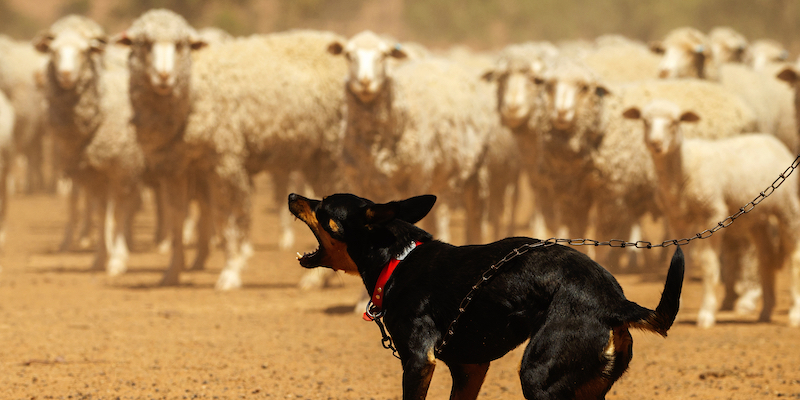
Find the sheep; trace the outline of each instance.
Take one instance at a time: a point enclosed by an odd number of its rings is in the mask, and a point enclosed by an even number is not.
[[[546,208],[553,203],[544,200],[550,196],[545,185],[541,185],[540,172],[540,146],[541,136],[548,128],[548,120],[545,113],[544,92],[537,83],[548,60],[558,55],[558,48],[547,42],[529,42],[529,43],[509,45],[499,53],[493,66],[485,71],[481,78],[496,85],[496,107],[501,123],[513,132],[513,138],[521,154],[520,156],[534,196],[534,207],[531,225],[534,236],[546,236],[548,229],[553,233],[557,228],[557,222],[553,217],[553,210]]]
[[[712,29],[709,33],[709,39],[711,46],[711,54],[715,62],[720,63],[743,63],[745,54],[748,50],[749,44],[746,38],[740,33],[730,27],[724,26],[720,26]]]
[[[709,40],[700,32],[690,28],[683,28],[674,31],[668,35],[661,46],[665,51],[659,76],[665,78],[695,77],[717,81],[742,97],[754,111],[758,119],[758,131],[773,134],[786,144],[791,151],[800,150],[800,137],[798,137],[798,126],[792,105],[792,93],[771,74],[767,75],[754,72],[745,65],[717,62],[704,48]],[[686,43],[693,43],[688,47]],[[698,48],[704,51],[698,52]]]
[[[650,50],[662,56],[657,77],[664,78],[690,77],[703,79],[718,80],[717,69],[714,63],[709,40],[706,35],[696,29],[689,27],[683,27],[672,30],[662,41],[655,41],[650,43]]]
[[[106,47],[107,38],[102,28],[92,20],[81,16],[71,15],[57,21],[48,29],[38,35],[34,42],[37,50],[48,55],[46,95],[49,104],[48,117],[58,144],[63,169],[74,182],[86,189],[104,223],[104,232],[97,242],[93,270],[105,270],[112,276],[124,272],[127,266],[128,252],[126,233],[130,232],[133,216],[139,207],[140,178],[144,168],[143,154],[135,140],[134,131],[130,121],[132,113],[127,94],[128,73],[124,68],[105,68],[103,54]]]
[[[8,98],[0,90],[0,251],[4,246],[6,235],[5,219],[8,207],[7,202],[8,198],[6,184],[8,173],[13,161],[13,133],[16,117],[15,112]]]
[[[137,137],[145,152],[148,167],[159,173],[170,220],[172,257],[160,284],[176,285],[184,266],[183,231],[190,176],[205,177],[197,180],[201,206],[197,256],[193,268],[202,268],[208,253],[208,239],[213,227],[223,236],[226,262],[215,287],[221,291],[241,287],[240,273],[253,251],[248,239],[250,224],[251,179],[254,174],[266,170],[274,174],[276,196],[285,196],[289,172],[300,170],[316,191],[327,192],[337,185],[334,154],[342,119],[340,82],[346,67],[320,51],[339,36],[325,32],[297,31],[268,35],[256,35],[210,46],[200,51],[206,44],[182,17],[170,11],[157,9],[143,13],[116,41],[130,46],[131,96]],[[213,215],[212,227],[202,215]]]
[[[768,134],[747,134],[715,141],[683,138],[681,132],[683,124],[697,122],[701,117],[693,111],[684,111],[672,102],[656,99],[642,107],[634,106],[622,112],[625,118],[644,121],[646,144],[656,169],[658,182],[657,196],[659,201],[671,205],[666,215],[671,234],[675,237],[686,237],[713,227],[753,199],[754,193],[759,193],[794,161],[794,157],[780,141]],[[752,213],[738,220],[736,229],[747,233],[757,249],[764,302],[758,321],[769,321],[776,302],[775,273],[782,265],[789,264],[793,278],[791,289],[794,302],[789,316],[790,326],[800,326],[800,248],[800,200],[797,177],[792,175],[783,184],[787,186],[774,191],[769,199],[758,204]],[[720,231],[716,234],[692,244],[696,262],[702,266],[704,294],[697,321],[699,327],[708,328],[714,325],[716,304],[715,287],[719,281],[721,245],[726,231]],[[777,246],[771,242],[770,217],[777,221],[780,241]]]
[[[748,65],[755,71],[764,71],[773,72],[773,70],[782,66],[788,60],[789,54],[785,47],[780,43],[774,40],[766,39],[756,40],[749,46],[745,55],[744,62]]]
[[[16,112],[16,122],[14,132],[14,144],[17,154],[24,156],[27,162],[27,167],[24,180],[26,191],[31,192],[53,188],[54,184],[46,179],[50,178],[54,179],[55,171],[47,171],[51,177],[43,170],[47,157],[52,156],[44,153],[43,145],[48,135],[46,127],[46,103],[36,78],[45,63],[46,58],[35,51],[28,41],[18,41],[0,33],[0,91],[4,92],[11,102]]]
[[[327,49],[331,54],[344,56],[349,62],[350,70],[343,90],[346,94],[346,123],[342,141],[342,171],[348,179],[349,188],[372,198],[397,198],[420,192],[434,192],[442,197],[444,206],[462,203],[467,207],[467,243],[479,242],[479,228],[474,225],[479,220],[477,172],[486,153],[487,138],[501,128],[492,111],[494,107],[489,86],[479,80],[468,70],[448,60],[431,57],[409,61],[388,72],[386,58],[402,59],[407,56],[401,47],[394,47],[372,32],[364,30],[347,41],[332,41]],[[436,216],[438,238],[449,241],[447,207],[440,207]]]
[[[606,84],[616,84],[651,79],[658,71],[660,58],[649,50],[644,44],[616,35],[607,35],[599,37],[595,40],[596,48],[582,55],[581,60],[599,75]]]

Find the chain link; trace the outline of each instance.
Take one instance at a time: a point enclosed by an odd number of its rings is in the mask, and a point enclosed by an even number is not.
[[[547,247],[557,244],[561,244],[573,246],[606,246],[623,248],[627,247],[642,248],[650,248],[688,245],[693,240],[710,238],[716,232],[731,225],[739,217],[750,212],[760,203],[774,192],[800,165],[800,153],[793,162],[774,182],[751,201],[742,207],[736,212],[718,223],[712,228],[705,230],[687,238],[666,240],[659,244],[653,244],[647,241],[638,241],[632,242],[616,239],[601,242],[593,239],[574,239],[552,238],[542,241],[523,245],[515,249],[489,268],[467,294],[459,305],[458,313],[448,327],[442,340],[435,350],[437,357],[441,353],[454,334],[459,320],[474,297],[475,293],[497,273],[504,264],[538,247]]]

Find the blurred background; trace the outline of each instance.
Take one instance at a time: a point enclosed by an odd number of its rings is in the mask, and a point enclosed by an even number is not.
[[[0,31],[20,39],[30,38],[40,30],[66,14],[77,13],[90,16],[112,33],[125,29],[131,21],[148,9],[159,7],[168,8],[181,14],[196,28],[215,26],[237,35],[278,31],[295,28],[309,28],[330,30],[349,36],[364,29],[390,34],[402,40],[416,41],[433,48],[463,44],[478,50],[498,48],[510,43],[532,40],[549,40],[592,39],[602,34],[615,33],[646,41],[662,38],[672,28],[689,25],[706,32],[718,25],[730,26],[751,40],[765,38],[778,40],[788,48],[794,57],[800,50],[800,1],[796,0],[572,0],[509,0],[497,1],[475,0],[43,0],[0,0]]]

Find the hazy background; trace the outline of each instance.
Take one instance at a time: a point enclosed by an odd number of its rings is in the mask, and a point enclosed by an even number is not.
[[[674,27],[689,25],[707,32],[716,25],[728,25],[743,33],[748,39],[771,38],[784,43],[795,57],[800,51],[800,0],[508,0],[498,1],[476,0],[115,0],[0,0],[0,31],[20,39],[27,39],[62,16],[71,13],[88,15],[104,25],[110,34],[121,31],[142,12],[155,7],[169,8],[183,15],[196,27],[217,26],[237,35],[271,32],[295,28],[328,29],[348,36],[365,29],[391,34],[402,40],[416,41],[435,48],[463,44],[479,49],[499,48],[509,43],[533,40],[591,39],[602,34],[617,33],[647,41],[660,38]]]

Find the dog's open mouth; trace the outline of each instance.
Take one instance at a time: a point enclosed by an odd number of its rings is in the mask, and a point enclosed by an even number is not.
[[[323,266],[322,261],[325,255],[324,250],[318,242],[318,248],[310,252],[306,252],[302,254],[298,252],[297,255],[297,260],[299,261],[300,265],[306,268],[313,268]]]

